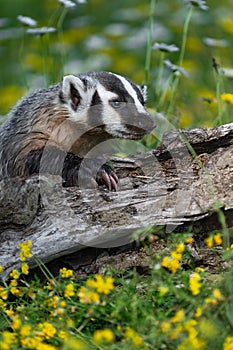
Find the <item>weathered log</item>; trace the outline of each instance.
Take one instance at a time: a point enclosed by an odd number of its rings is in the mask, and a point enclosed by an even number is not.
[[[0,263],[4,268],[3,277],[7,276],[10,270],[19,266],[18,245],[21,241],[31,240],[33,244],[32,253],[46,263],[62,256],[67,256],[86,247],[117,247],[122,246],[130,242],[132,233],[136,230],[139,234],[149,227],[163,226],[167,232],[174,230],[181,232],[185,231],[191,224],[193,232],[201,232],[221,228],[221,224],[219,220],[219,209],[224,213],[227,227],[233,226],[233,123],[210,129],[201,128],[183,131],[172,130],[164,135],[162,143],[154,150],[122,159],[118,157],[113,158],[116,171],[120,178],[120,184],[118,192],[110,192],[105,189],[66,188],[62,187],[61,178],[56,176],[34,176],[27,180],[15,179],[1,179],[0,184]]]

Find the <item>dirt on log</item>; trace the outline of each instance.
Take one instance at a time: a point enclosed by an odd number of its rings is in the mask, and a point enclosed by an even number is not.
[[[191,228],[193,233],[202,234],[211,230],[222,228],[223,223],[220,219],[220,213],[224,214],[224,226],[233,227],[233,123],[209,129],[202,128],[189,130],[172,130],[165,134],[160,145],[154,150],[122,159],[117,157],[113,157],[114,167],[120,179],[119,191],[115,192],[110,192],[102,187],[97,190],[81,188],[62,188],[61,178],[57,176],[34,176],[25,180],[16,178],[12,179],[1,179],[0,184],[0,263],[4,268],[3,279],[14,268],[20,265],[18,243],[31,239],[33,256],[38,258],[45,262],[57,261],[61,256],[64,261],[74,260],[74,253],[81,266],[90,255],[83,253],[83,249],[89,247],[93,253],[99,248],[114,250],[126,245],[132,240],[132,233],[140,234],[149,228],[163,227],[167,233],[173,231],[184,232]],[[33,257],[30,262],[33,267],[36,263]]]

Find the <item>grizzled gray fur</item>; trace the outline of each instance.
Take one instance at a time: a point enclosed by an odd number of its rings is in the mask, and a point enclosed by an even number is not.
[[[84,73],[77,76],[71,75],[65,76],[61,82],[48,88],[38,90],[30,94],[19,101],[9,114],[7,120],[0,128],[0,177],[11,177],[20,176],[25,178],[33,174],[46,173],[61,175],[65,186],[71,186],[78,185],[79,169],[85,155],[99,143],[111,138],[134,139],[140,139],[154,128],[155,124],[145,107],[145,87],[141,87],[133,83],[128,79],[119,75],[108,72],[99,71]],[[96,174],[92,172],[95,167],[95,159],[85,159],[86,174],[89,179],[95,179],[99,185],[103,183],[110,189],[116,189],[117,177],[113,170],[106,164],[102,165]]]

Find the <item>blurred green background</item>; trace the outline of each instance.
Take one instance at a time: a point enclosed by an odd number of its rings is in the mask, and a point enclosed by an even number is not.
[[[127,76],[138,84],[145,82],[145,68],[151,1],[127,0],[120,0],[116,1],[102,0],[77,1],[74,8],[66,8],[56,0],[0,0],[0,97],[0,115],[5,115],[18,99],[25,94],[28,90],[44,86],[59,81],[64,73],[78,73],[91,70],[109,70]],[[183,65],[189,76],[182,76],[178,90],[173,117],[176,125],[182,127],[211,126],[215,124],[217,114],[216,91],[216,75],[212,66],[212,58],[215,58],[220,66],[231,69],[233,65],[233,0],[227,0],[221,2],[214,0],[208,0],[207,4],[209,8],[206,12],[196,7],[190,25]],[[188,12],[188,7],[183,0],[157,0],[155,4],[155,10],[153,14],[153,25],[152,42],[163,42],[167,44],[174,44],[181,48],[183,25]],[[148,81],[149,91],[149,99],[148,104],[150,108],[156,109],[159,97],[156,93],[156,84],[159,73],[159,65],[161,52],[153,50],[151,54],[151,67]],[[41,35],[30,34],[26,32],[29,27],[25,26],[16,19],[18,15],[29,16],[38,22],[36,27],[55,27],[57,32]],[[229,77],[223,79],[222,92],[233,93],[233,80]],[[224,123],[232,121],[233,112],[230,104],[224,103]],[[178,64],[179,52],[164,53],[164,58],[170,60],[173,64]],[[168,77],[171,72],[168,68],[164,68],[161,83],[161,91],[166,83]],[[170,97],[168,89],[165,97],[168,102]]]

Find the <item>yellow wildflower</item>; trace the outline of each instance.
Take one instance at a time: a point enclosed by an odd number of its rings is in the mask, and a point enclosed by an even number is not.
[[[68,337],[68,336],[67,332],[66,332],[62,330],[58,333],[58,337],[62,339],[67,339]]]
[[[186,321],[183,326],[185,330],[190,334],[188,335],[192,335],[193,337],[197,336],[198,333],[196,329],[195,328],[197,325],[198,324],[196,320],[192,319],[191,319],[187,321]]]
[[[218,234],[215,234],[213,238],[216,245],[222,245],[223,242],[221,233],[216,233]]]
[[[182,243],[180,243],[176,245],[175,250],[177,253],[182,253],[184,251],[185,247],[186,246]]]
[[[193,237],[187,237],[186,239],[186,243],[189,244],[190,244],[194,241]]]
[[[21,325],[21,320],[19,315],[17,315],[13,317],[12,325],[11,325],[14,330],[16,330],[20,329]]]
[[[6,310],[6,313],[9,318],[13,318],[11,317],[14,316],[14,312],[11,308],[10,310]]]
[[[173,274],[174,273],[181,267],[180,262],[182,255],[181,253],[184,251],[185,247],[183,243],[181,243],[176,245],[175,249],[171,252],[171,256],[165,256],[162,261],[161,265],[166,268],[170,270]]]
[[[60,307],[59,307],[54,311],[50,313],[54,316],[59,316],[64,315],[65,311],[66,310]]]
[[[205,299],[205,302],[208,304],[217,305],[218,303],[218,301],[223,300],[224,300],[224,299],[223,295],[222,295],[220,290],[217,288],[216,287],[213,291],[213,296]]]
[[[6,350],[10,350],[11,346],[11,344],[16,344],[17,340],[16,342],[16,334],[11,332],[5,331],[1,333],[3,340],[4,341],[0,342],[0,349]],[[7,346],[9,347],[6,347]]]
[[[202,308],[201,307],[197,307],[197,308],[194,315],[197,319],[198,318],[202,315]]]
[[[25,262],[23,262],[21,266],[21,270],[23,274],[28,275],[29,273],[29,267],[27,263]]]
[[[26,89],[21,87],[18,85],[12,85],[13,84],[9,85],[5,86],[7,87],[1,88],[0,93],[2,101],[4,101],[4,106],[2,106],[3,112],[4,114],[15,104],[17,100],[23,96],[26,92]]]
[[[69,319],[66,321],[67,327],[73,327],[74,325],[74,321],[71,319]]]
[[[171,323],[167,321],[163,321],[160,326],[161,333],[162,332],[167,332],[171,327]]]
[[[0,275],[3,271],[3,267],[0,263]]]
[[[20,277],[20,273],[16,270],[14,268],[10,274],[10,276],[14,279],[18,279]]]
[[[179,322],[183,319],[185,315],[184,310],[181,310],[177,311],[175,315],[171,318],[171,322],[175,323]]]
[[[74,338],[70,338],[66,341],[65,342],[65,348],[71,350],[88,350],[86,344],[81,341],[81,340]]]
[[[233,244],[231,244],[231,246],[226,248],[227,251],[232,250],[233,252]]]
[[[205,271],[204,268],[200,267],[196,267],[195,270],[197,272],[204,272]]]
[[[46,283],[48,284],[45,286],[44,285],[44,289],[46,289],[50,291],[53,291],[54,290],[54,286],[56,284],[52,282],[50,282],[54,280],[49,280],[51,281]]]
[[[15,287],[11,287],[10,290],[11,293],[16,296],[21,297],[22,297],[24,293],[23,289],[20,289]]]
[[[4,300],[7,300],[8,298],[8,293],[6,289],[4,287],[0,286],[0,298]]]
[[[42,342],[38,344],[36,348],[36,350],[56,350],[57,348],[52,345],[44,343],[42,343]]]
[[[233,336],[228,336],[225,340],[224,344],[223,345],[223,350],[232,350],[233,348]]]
[[[222,300],[223,298],[223,297],[220,290],[217,288],[216,287],[213,291],[213,296],[218,300]]]
[[[233,94],[229,93],[223,93],[225,94],[221,94],[220,99],[221,97],[221,100],[226,102],[230,104],[233,104]]]
[[[206,349],[206,342],[202,339],[197,337],[193,338],[188,337],[179,345],[177,349],[180,350],[188,350],[186,349],[193,350],[202,350]]]
[[[10,350],[10,345],[9,345],[2,341],[0,341],[0,349],[5,350]]]
[[[115,336],[112,330],[105,328],[107,329],[100,330],[96,330],[93,335],[93,340],[96,344],[107,343],[113,343],[115,339]]]
[[[61,307],[64,308],[65,308],[67,304],[66,301],[61,301],[60,304]]]
[[[166,268],[170,270],[173,274],[174,273],[181,267],[179,261],[179,260],[173,258],[168,256],[165,256],[162,261],[161,265]]]
[[[24,326],[23,324],[20,330],[20,334],[22,337],[26,337],[30,335],[32,328],[33,327],[29,324],[25,324]]]
[[[205,242],[208,248],[209,246],[209,248],[213,247],[214,241],[213,242],[213,237],[209,237],[205,239]]]
[[[56,329],[51,323],[47,322],[42,322],[44,323],[39,324],[39,329],[40,329],[42,333],[45,338],[45,339],[49,339],[53,338],[56,333]]]
[[[182,254],[178,252],[175,250],[171,252],[171,256],[173,259],[178,261],[181,260],[182,256]]]
[[[158,289],[159,295],[162,296],[163,296],[168,293],[169,289],[167,286],[159,286]]]
[[[96,289],[97,292],[100,293],[108,295],[112,289],[114,289],[114,284],[113,286],[114,280],[112,277],[104,277],[100,275],[96,274],[93,279],[91,279],[86,282],[86,286],[89,287]]]
[[[83,286],[81,287],[80,288],[78,294],[81,303],[85,303],[87,304],[91,303],[98,304],[100,301],[100,296],[97,292],[93,291],[90,290]]]
[[[20,340],[20,341],[23,346],[24,347],[30,349],[38,349],[37,347],[38,345],[41,341],[41,337],[36,336],[34,337],[22,337]]]
[[[190,277],[189,282],[189,288],[193,295],[198,295],[200,293],[201,283],[200,281],[201,279],[200,275],[196,272],[193,272]]]
[[[25,261],[28,258],[32,257],[31,250],[31,246],[32,244],[30,240],[26,241],[28,242],[24,242],[20,244],[19,243],[19,247],[21,251],[20,252],[20,259],[21,261]]]
[[[71,297],[75,295],[74,290],[74,284],[72,283],[68,283],[70,284],[66,285],[64,293],[64,297],[66,298]]]
[[[36,294],[34,290],[30,289],[29,288],[28,295],[29,297],[34,300],[36,298]]]
[[[178,327],[176,327],[171,331],[168,333],[169,338],[173,340],[178,338],[180,335],[182,331],[183,333],[183,327],[180,323],[179,325],[176,326]]]
[[[44,301],[45,305],[49,308],[57,308],[58,304],[58,303],[60,299],[57,295],[55,295],[50,298]]]
[[[125,332],[126,339],[127,338],[129,338],[132,342],[134,346],[138,347],[142,345],[142,337],[133,329],[129,327],[128,327]]]
[[[216,299],[212,298],[206,298],[205,301],[205,303],[215,305],[218,303]]]
[[[5,310],[7,306],[7,305],[4,301],[0,299],[0,310]]]
[[[68,269],[64,267],[65,268],[60,269],[60,273],[62,278],[68,278],[73,277],[74,273],[74,271],[70,269]]]
[[[15,279],[10,282],[10,287],[14,287],[18,286],[18,284],[17,279],[16,281]]]

